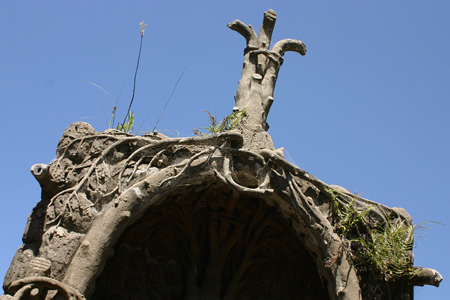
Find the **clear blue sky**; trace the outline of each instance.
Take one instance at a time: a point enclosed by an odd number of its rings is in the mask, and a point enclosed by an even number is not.
[[[278,80],[273,105],[268,120],[276,147],[283,147],[298,166],[330,184],[338,184],[367,198],[392,207],[401,206],[411,214],[415,223],[432,220],[446,225],[432,225],[418,240],[415,255],[417,265],[438,269],[444,277],[441,287],[416,288],[416,300],[448,299],[450,274],[449,194],[450,180],[450,1],[442,1],[142,1],[81,1],[3,1],[0,13],[0,93],[2,118],[0,185],[0,279],[4,276],[21,239],[28,215],[40,197],[40,187],[28,170],[34,163],[49,163],[55,156],[56,145],[65,128],[72,122],[87,121],[99,131],[105,129],[114,103],[86,80],[98,84],[116,98],[123,89],[118,105],[118,120],[123,119],[130,99],[139,43],[139,24],[143,19],[147,23],[133,109],[142,130],[152,130],[182,70],[187,69],[157,129],[173,135],[190,136],[193,128],[207,125],[206,109],[223,116],[231,111],[242,65],[244,38],[225,26],[237,18],[259,30],[264,11],[272,7],[279,14],[272,41],[293,37],[304,41],[308,49],[306,57],[287,52]]]

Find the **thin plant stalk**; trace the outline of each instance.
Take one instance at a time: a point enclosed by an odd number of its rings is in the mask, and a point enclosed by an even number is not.
[[[152,130],[154,132],[161,118],[165,111],[165,110],[173,96],[179,83],[187,68],[187,65],[180,75],[173,89],[171,94],[168,99],[155,125]]]
[[[137,76],[140,60],[141,53],[142,47],[143,38],[144,34],[144,29],[146,25],[143,20],[140,24],[141,28],[141,35],[139,51],[136,68],[134,78],[133,89],[132,96],[127,113],[122,124],[125,124],[127,120],[127,118],[130,114],[130,112],[134,99],[135,95],[136,83]]]

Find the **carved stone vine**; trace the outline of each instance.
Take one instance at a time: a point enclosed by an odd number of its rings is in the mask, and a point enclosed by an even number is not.
[[[351,264],[351,254],[346,248],[346,241],[335,232],[330,186],[285,160],[278,152],[266,149],[255,151],[242,148],[244,137],[236,131],[213,136],[173,139],[160,134],[139,137],[127,135],[113,130],[98,133],[86,123],[75,123],[66,130],[58,145],[57,158],[49,165],[34,165],[31,170],[43,188],[43,200],[30,218],[30,223],[40,223],[42,240],[37,239],[38,234],[26,232],[28,249],[36,249],[31,253],[38,259],[50,261],[45,274],[95,300],[95,280],[104,268],[118,268],[107,262],[126,249],[132,249],[123,242],[131,238],[131,242],[155,251],[153,244],[159,240],[158,236],[178,236],[175,240],[161,240],[169,246],[177,245],[178,252],[167,252],[170,258],[179,261],[180,279],[173,288],[166,291],[179,296],[179,288],[183,291],[183,300],[214,296],[218,299],[237,299],[244,292],[262,299],[273,297],[273,292],[267,291],[265,296],[248,288],[248,280],[257,278],[258,271],[254,266],[264,265],[266,261],[278,261],[279,272],[289,274],[288,267],[291,263],[302,265],[293,252],[281,249],[297,248],[315,266],[317,282],[311,285],[310,293],[315,294],[313,287],[325,285],[329,299],[358,299],[360,292],[356,270]],[[374,226],[388,222],[393,213],[391,209],[350,194],[340,193],[336,200],[344,204],[356,200],[360,208],[375,206],[367,220]],[[290,298],[293,288],[282,289],[277,277],[265,277],[269,286],[279,286],[278,292]],[[16,292],[13,282],[28,276],[10,272],[5,282],[6,290]],[[155,232],[142,240],[140,229],[134,229],[134,235],[126,234],[143,221],[148,232]],[[57,252],[59,248],[69,254],[66,265],[59,263]],[[156,270],[163,260],[154,259],[147,263]],[[289,259],[290,263],[273,256],[278,251]],[[99,286],[109,285],[104,277],[100,277]],[[22,260],[25,254],[23,250],[17,254],[17,259]],[[270,234],[268,228],[280,228]],[[284,234],[293,235],[283,241]],[[284,245],[289,239],[294,245]],[[116,257],[114,265],[121,261]],[[273,233],[280,239],[275,241]],[[227,270],[229,263],[234,267]]]

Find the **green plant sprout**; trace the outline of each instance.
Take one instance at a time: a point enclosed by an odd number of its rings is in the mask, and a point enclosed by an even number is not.
[[[387,222],[384,228],[382,225],[374,229],[370,229],[364,237],[360,237],[356,239],[350,239],[350,243],[358,243],[362,246],[359,249],[360,259],[369,266],[376,277],[387,282],[406,278],[410,278],[414,276],[419,272],[419,268],[414,266],[412,260],[412,252],[414,245],[414,234],[416,230],[423,227],[423,223],[416,225],[409,225],[402,221],[394,225]],[[357,209],[354,202],[355,198],[347,204],[343,204],[337,200],[339,192],[332,189],[328,189],[332,200],[332,208],[336,221],[336,231],[349,240],[352,231],[357,230],[360,225],[366,225],[367,229],[369,224],[365,221],[365,217],[373,207],[369,207],[363,211]]]
[[[131,112],[127,114],[127,115],[124,123],[119,123],[116,128],[116,129],[125,133],[129,134],[133,131],[133,127],[135,120],[135,114],[132,112]]]
[[[205,135],[216,134],[228,131],[237,127],[237,126],[242,120],[246,115],[246,111],[245,109],[241,111],[237,110],[233,111],[230,115],[225,116],[222,121],[218,121],[216,115],[206,110],[205,112],[209,118],[209,123],[210,123],[208,127],[203,127],[195,128],[193,131],[195,135],[203,136]],[[206,133],[200,131],[205,129]]]
[[[364,218],[369,212],[372,208],[371,206],[367,207],[363,212],[357,209],[354,203],[356,195],[351,200],[348,204],[343,204],[339,202],[337,198],[338,192],[332,189],[328,189],[328,190],[332,197],[332,209],[337,221],[336,226],[337,232],[343,235],[348,238],[351,231],[358,228],[359,225],[366,223]]]
[[[371,266],[374,273],[386,281],[393,281],[404,278],[411,278],[419,272],[419,268],[413,266],[412,259],[412,251],[414,244],[414,232],[420,225],[407,225],[403,221],[391,226],[388,222],[385,228],[381,227],[370,231],[366,239],[360,238],[359,240],[362,246],[362,254],[367,263]]]

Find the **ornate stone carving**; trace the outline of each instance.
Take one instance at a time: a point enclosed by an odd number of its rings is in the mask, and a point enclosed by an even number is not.
[[[274,99],[273,94],[279,70],[283,62],[284,53],[288,51],[293,51],[302,55],[306,55],[306,47],[304,43],[298,40],[290,39],[285,39],[277,42],[270,51],[271,38],[277,16],[276,12],[272,10],[268,10],[264,15],[263,22],[258,36],[252,26],[245,24],[238,19],[226,25],[231,29],[241,34],[246,40],[246,47],[244,51],[244,60],[242,73],[241,77],[235,98],[236,106],[241,110],[246,109],[249,115],[245,126],[251,131],[258,132],[268,129],[267,116]]]
[[[37,276],[32,276],[34,277],[29,277],[12,282],[9,286],[7,290],[7,294],[13,295],[13,300],[25,300],[44,299],[48,299],[45,297],[52,295],[53,297],[57,293],[61,296],[66,300],[85,300],[85,298],[82,294],[72,287],[53,279],[45,277]]]
[[[343,188],[329,185],[284,159],[282,149],[274,150],[267,128],[266,118],[273,99],[273,91],[284,51],[296,51],[304,56],[306,50],[302,42],[288,39],[278,42],[269,50],[276,13],[270,9],[265,15],[259,36],[247,25],[237,20],[228,25],[247,39],[242,77],[236,96],[236,106],[249,112],[240,130],[202,137],[170,138],[159,133],[134,136],[116,130],[96,131],[87,123],[80,122],[68,126],[59,142],[56,159],[48,165],[36,164],[30,170],[42,187],[42,199],[33,210],[24,233],[24,244],[17,252],[5,278],[3,299],[131,299],[297,299],[411,299],[413,286],[427,284],[438,285],[443,277],[435,270],[422,268],[414,277],[388,283],[379,281],[367,265],[360,260],[361,249],[351,241],[371,234],[373,230],[401,224],[412,225],[411,217],[401,208],[392,209],[352,194]],[[342,217],[337,208],[353,208],[360,219],[354,227],[341,231]],[[412,251],[407,248],[408,267],[412,266]]]

